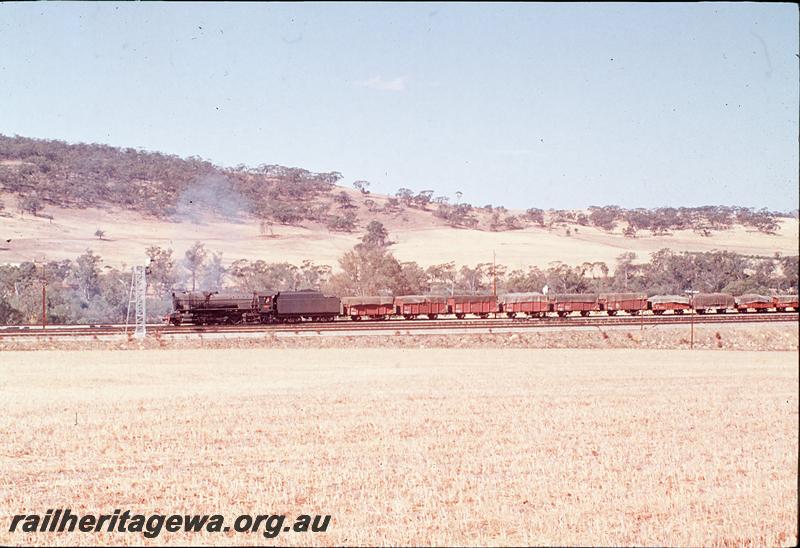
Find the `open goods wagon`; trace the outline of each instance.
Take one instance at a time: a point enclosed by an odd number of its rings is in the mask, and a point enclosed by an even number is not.
[[[450,296],[447,301],[450,313],[455,315],[457,319],[462,319],[468,314],[476,315],[482,318],[488,318],[490,314],[495,314],[499,312],[497,296],[492,295],[465,295],[461,296]]]
[[[508,317],[512,318],[522,313],[530,317],[544,317],[551,309],[548,297],[540,293],[529,293],[509,293],[502,295],[500,299],[502,308]]]
[[[447,298],[442,296],[420,295],[408,295],[404,296],[398,296],[394,299],[396,314],[401,315],[406,319],[415,319],[421,316],[426,316],[430,319],[435,319],[440,315],[444,315],[448,314],[448,309]]]
[[[648,301],[646,293],[606,293],[600,295],[598,299],[598,303],[601,310],[606,310],[609,316],[616,315],[620,310],[630,314],[637,315],[648,309]]]
[[[690,301],[688,297],[679,295],[656,295],[648,299],[650,309],[651,309],[654,314],[659,315],[663,314],[668,311],[672,311],[673,314],[682,314],[686,311],[690,310]]]
[[[692,306],[698,314],[703,314],[714,310],[720,314],[724,313],[729,309],[737,307],[733,295],[722,293],[700,293],[695,295],[691,301]]]
[[[600,311],[601,309],[597,294],[558,294],[551,297],[552,311],[557,312],[560,317],[564,317],[575,311],[579,312],[581,316],[588,316],[591,311]]]
[[[395,314],[394,299],[392,296],[364,296],[360,297],[345,297],[341,299],[343,311],[343,315],[348,316],[353,320],[370,319],[386,319]]]
[[[785,312],[789,308],[793,308],[796,312],[800,307],[800,303],[798,300],[798,295],[797,294],[793,295],[778,295],[773,297],[773,302],[774,306],[778,312]]]
[[[735,305],[737,310],[742,313],[748,312],[751,310],[758,312],[766,311],[774,306],[773,300],[771,297],[755,294],[746,294],[735,298]]]

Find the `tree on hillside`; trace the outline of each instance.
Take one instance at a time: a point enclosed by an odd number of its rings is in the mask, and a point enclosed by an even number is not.
[[[432,190],[423,190],[418,193],[412,200],[413,205],[421,209],[425,210],[431,201],[434,191]]]
[[[375,201],[369,198],[366,198],[363,203],[369,212],[373,213],[378,211],[378,209],[377,205]]]
[[[371,184],[367,181],[363,180],[358,180],[353,183],[353,186],[363,194],[368,194],[371,192],[367,189],[370,185]]]
[[[102,230],[98,228],[95,232],[94,234],[98,239],[103,240],[103,239],[105,235],[105,231]]]
[[[353,203],[353,201],[348,194],[342,191],[334,197],[334,200],[338,205],[340,209],[351,209],[357,207]]]
[[[365,234],[362,238],[362,245],[366,247],[377,248],[385,247],[390,244],[387,242],[388,232],[381,222],[374,220],[367,225]]]
[[[386,202],[385,209],[390,212],[396,212],[400,210],[400,202],[398,198],[394,197],[389,197]]]
[[[37,215],[39,211],[43,208],[43,203],[39,196],[35,192],[24,196],[19,200],[19,207],[22,212],[28,212],[35,216]]]
[[[331,231],[342,232],[352,232],[356,227],[356,223],[357,217],[355,212],[351,211],[345,211],[343,215],[333,215],[329,217],[326,224],[328,229]]]
[[[410,206],[414,197],[413,191],[407,188],[399,188],[395,195],[397,199],[404,203],[406,206]]]

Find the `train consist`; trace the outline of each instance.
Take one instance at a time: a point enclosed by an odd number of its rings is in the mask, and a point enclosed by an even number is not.
[[[305,321],[416,319],[421,318],[435,319],[441,317],[463,319],[467,316],[485,318],[500,316],[542,318],[554,315],[558,317],[600,315],[612,316],[622,313],[630,315],[655,314],[713,313],[784,312],[788,310],[799,311],[798,295],[767,296],[751,294],[736,297],[722,293],[697,294],[691,299],[678,295],[658,295],[650,297],[643,293],[566,294],[545,295],[538,293],[512,293],[501,295],[467,295],[445,296],[423,295],[346,297],[327,296],[317,291],[307,290],[272,294],[259,292],[246,293],[194,292],[173,293],[173,311],[166,320],[173,325],[191,324],[196,325],[291,323]]]

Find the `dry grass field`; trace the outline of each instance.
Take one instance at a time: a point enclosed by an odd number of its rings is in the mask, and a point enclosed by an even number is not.
[[[174,544],[409,545],[792,545],[796,542],[798,421],[798,352],[752,352],[649,350],[413,349],[358,349],[147,350],[136,352],[0,352],[0,429],[4,441],[0,463],[0,544]],[[328,533],[284,533],[271,541],[258,534],[164,533],[153,541],[136,534],[9,534],[10,515],[62,507],[78,512],[111,513],[116,507],[144,513],[221,513],[231,520],[240,513],[332,514]]]
[[[338,268],[338,258],[361,240],[365,222],[353,233],[331,233],[319,226],[274,226],[269,238],[260,234],[259,223],[253,218],[243,217],[239,223],[212,218],[203,223],[158,221],[129,211],[92,209],[76,210],[48,207],[47,211],[54,219],[15,214],[0,218],[0,263],[15,263],[34,259],[41,254],[52,260],[73,259],[89,248],[103,257],[104,264],[119,267],[143,260],[145,249],[153,244],[173,249],[178,258],[196,241],[202,241],[211,252],[222,252],[224,264],[240,259],[288,262],[298,265],[306,259]],[[725,250],[750,255],[772,256],[776,251],[788,256],[797,254],[799,233],[797,220],[781,219],[778,235],[766,235],[740,226],[704,237],[690,231],[677,231],[669,236],[650,236],[643,232],[636,239],[624,238],[621,227],[610,233],[591,227],[580,227],[579,233],[566,236],[564,229],[529,228],[522,230],[494,232],[450,228],[430,214],[408,209],[398,216],[379,216],[386,225],[394,245],[390,249],[399,260],[417,262],[423,266],[454,261],[458,265],[473,265],[492,261],[493,251],[498,262],[511,268],[546,267],[555,260],[574,265],[587,261],[603,261],[612,267],[620,253],[634,251],[640,261],[648,261],[650,253],[666,247],[679,251]],[[93,234],[98,227],[106,232],[105,240],[98,240]],[[377,195],[369,195],[379,203],[386,199]],[[5,196],[6,204],[14,203],[13,197]],[[350,192],[355,201],[364,199]],[[370,216],[362,210],[362,221]]]

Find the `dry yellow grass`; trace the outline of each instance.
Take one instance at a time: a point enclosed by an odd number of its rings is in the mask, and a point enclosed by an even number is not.
[[[143,260],[145,249],[151,245],[173,248],[179,258],[197,240],[204,242],[209,250],[222,253],[225,264],[237,259],[264,260],[271,262],[288,262],[298,265],[306,259],[338,268],[338,258],[360,240],[364,227],[351,234],[331,233],[319,226],[297,227],[273,226],[274,237],[266,238],[261,235],[257,221],[248,217],[237,223],[211,219],[204,224],[170,222],[145,219],[133,211],[71,210],[49,207],[46,212],[54,216],[54,220],[15,215],[0,218],[0,236],[11,241],[0,246],[0,263],[33,260],[40,253],[50,259],[73,259],[88,247],[103,257],[105,264],[118,267],[123,263],[129,265]],[[456,229],[448,227],[430,214],[406,209],[401,215],[381,218],[396,244],[390,248],[398,259],[417,262],[424,266],[452,261],[460,265],[490,262],[495,251],[497,261],[512,268],[546,267],[554,260],[573,265],[588,261],[604,261],[612,268],[618,255],[627,251],[636,252],[640,261],[648,261],[650,253],[666,247],[679,251],[727,250],[745,254],[771,256],[776,252],[788,255],[796,255],[800,239],[796,220],[781,220],[779,234],[770,236],[739,227],[703,238],[691,231],[678,231],[670,236],[655,237],[642,234],[634,239],[624,238],[619,230],[609,233],[590,227],[579,227],[580,233],[567,237],[563,228],[551,230],[540,228],[501,232]],[[106,240],[98,240],[93,234],[98,227],[106,232]],[[360,217],[368,220],[368,213],[362,207]],[[6,204],[14,203],[13,197],[5,196]],[[364,200],[358,194],[350,192],[355,200]],[[384,197],[371,195],[380,204]]]
[[[619,350],[380,349],[210,350],[115,352],[3,352],[0,483],[0,544],[147,544],[139,534],[9,534],[9,515],[69,506],[75,512],[111,513],[116,507],[146,513],[223,513],[229,520],[240,513],[333,514],[327,534],[284,533],[271,542],[256,534],[185,535],[164,533],[151,543],[405,544],[791,545],[795,542],[798,430],[797,353]]]

